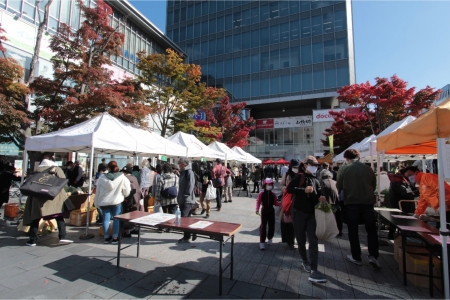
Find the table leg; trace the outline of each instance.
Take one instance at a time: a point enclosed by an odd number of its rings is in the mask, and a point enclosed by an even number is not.
[[[430,297],[433,297],[433,265],[432,252],[431,254],[432,249],[429,249],[429,291]]]
[[[141,233],[140,228],[141,228],[139,224],[137,227],[138,227],[138,231],[137,246],[137,257],[139,257],[140,245],[140,231]]]
[[[406,265],[406,238],[403,234],[402,236],[402,251],[403,257],[402,255],[403,267],[403,275],[404,285],[407,286],[407,282]]]
[[[230,273],[230,277],[232,281],[233,279],[233,273],[234,257],[234,234],[231,238],[231,260]]]
[[[120,259],[121,245],[122,229],[122,223],[123,222],[119,221],[119,226],[120,230],[119,231],[118,242],[117,259],[117,267],[121,266],[120,265]]]
[[[219,242],[220,244],[220,250],[219,267],[219,295],[222,295],[222,285],[223,267],[223,238],[221,238]]]

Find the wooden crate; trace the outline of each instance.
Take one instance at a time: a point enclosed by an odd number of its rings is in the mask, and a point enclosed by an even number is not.
[[[16,218],[18,213],[19,209],[18,203],[6,203],[4,207],[4,216],[10,218]]]
[[[74,210],[70,212],[70,225],[75,226],[82,226],[86,225],[87,216],[87,212],[85,210],[81,210],[77,209],[79,210]],[[96,220],[97,216],[97,212],[96,208],[91,208],[90,211],[90,223],[94,223]]]

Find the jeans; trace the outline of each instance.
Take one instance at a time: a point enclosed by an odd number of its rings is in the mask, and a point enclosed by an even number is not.
[[[231,203],[232,199],[232,186],[226,186],[225,189],[225,201],[230,201]]]
[[[348,231],[349,240],[351,248],[351,252],[353,259],[361,261],[361,250],[358,232],[359,230],[359,221],[363,220],[367,234],[368,246],[369,255],[377,258],[379,257],[378,244],[378,237],[374,207],[372,204],[367,205],[363,204],[353,204],[347,205],[345,207],[347,221]]]
[[[266,209],[262,208],[261,210],[261,214],[260,235],[260,243],[264,243],[266,239],[266,231],[267,233],[267,237],[270,241],[273,238],[275,230],[275,213],[273,208],[271,209]],[[268,228],[268,233],[267,230],[267,226]]]
[[[222,201],[223,187],[217,187],[216,190],[216,196],[217,208],[221,208]]]
[[[111,217],[118,215],[122,212],[122,204],[118,204],[120,205],[112,206],[107,206],[101,207],[103,214],[103,225],[104,237],[105,239],[109,238],[109,229]],[[120,221],[115,219],[113,221],[113,232],[112,237],[114,238],[118,238],[120,229]]]
[[[205,198],[206,194],[206,192],[202,192],[200,197],[200,201],[202,209],[205,210],[206,210],[206,214],[209,215],[210,213],[210,202],[211,202],[210,200],[206,200]],[[206,206],[205,204],[206,201]]]
[[[311,264],[311,270],[317,270],[318,262],[318,239],[316,235],[316,223],[315,216],[314,212],[309,214],[295,209],[293,206],[291,211],[292,215],[294,230],[298,245],[298,249],[302,259],[305,262],[309,261]],[[308,236],[309,248],[309,260],[306,252],[306,236]]]
[[[33,220],[30,226],[29,233],[30,241],[34,243],[36,243],[38,239],[38,231],[39,225],[41,218]],[[57,224],[59,239],[65,239],[66,233],[66,226],[63,215],[59,217],[55,218]]]
[[[192,209],[194,205],[193,203],[184,203],[179,206],[181,213],[181,217],[188,217],[190,212]],[[184,233],[184,239],[189,240],[191,236],[191,233],[185,232]]]

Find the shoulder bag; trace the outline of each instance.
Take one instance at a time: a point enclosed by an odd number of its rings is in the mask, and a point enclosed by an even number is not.
[[[24,181],[24,182],[20,189],[20,191],[23,195],[48,200],[53,200],[61,191],[68,183],[68,179],[62,178],[57,177],[55,171],[55,166],[48,169],[31,175]]]

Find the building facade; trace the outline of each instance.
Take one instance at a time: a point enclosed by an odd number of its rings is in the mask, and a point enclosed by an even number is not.
[[[191,62],[201,66],[204,80],[211,86],[224,87],[229,93],[232,102],[246,101],[254,119],[291,119],[287,124],[294,124],[297,117],[312,117],[312,110],[339,107],[336,90],[340,87],[355,83],[352,17],[351,0],[329,1],[303,1],[297,0],[275,1],[197,1],[169,0],[167,7],[167,19],[166,34],[185,51]],[[316,133],[312,122],[300,127],[278,128],[280,132],[266,133],[266,128],[257,128],[251,135],[259,144],[250,146],[247,150],[260,158],[295,157],[301,158],[302,153],[312,154],[324,151],[319,140],[325,137]],[[282,155],[286,151],[274,149],[280,147],[276,140],[292,147],[302,149],[298,154],[293,153]]]

